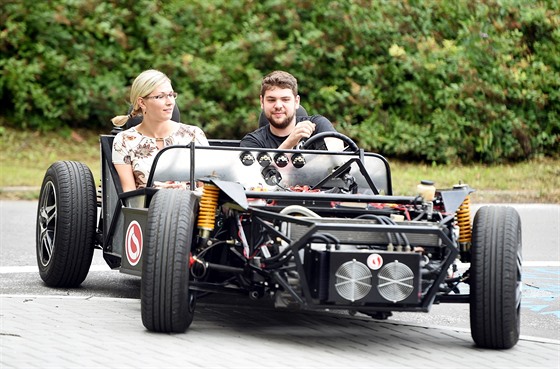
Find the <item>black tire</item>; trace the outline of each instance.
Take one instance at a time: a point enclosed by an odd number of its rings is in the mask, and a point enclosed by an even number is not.
[[[40,276],[47,285],[53,287],[77,287],[83,282],[87,275],[92,261],[95,242],[97,211],[96,191],[92,173],[86,165],[78,162],[68,161],[60,161],[54,163],[47,169],[41,187],[37,213],[36,234],[36,253]]]
[[[473,226],[470,297],[470,316],[471,336],[478,347],[497,349],[508,349],[514,346],[518,341],[520,333],[520,316],[522,281],[522,253],[521,222],[517,211],[511,207],[504,207],[484,206],[477,211]]]
[[[148,214],[145,250],[142,267],[141,298],[141,310],[143,324],[148,330],[158,332],[171,332],[180,333],[185,332],[193,320],[196,301],[195,293],[189,290],[189,259],[191,247],[193,240],[193,232],[198,206],[198,199],[192,192],[178,189],[163,189],[158,191],[152,199]]]

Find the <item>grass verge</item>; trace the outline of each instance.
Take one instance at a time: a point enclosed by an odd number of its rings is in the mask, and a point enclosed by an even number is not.
[[[394,195],[413,195],[420,180],[427,179],[435,181],[438,188],[449,188],[458,183],[465,183],[477,191],[471,196],[474,203],[560,203],[560,158],[542,158],[514,164],[483,165],[479,164],[467,165],[431,165],[390,160]],[[83,162],[90,168],[94,176],[96,183],[100,183],[99,133],[85,130],[76,130],[51,133],[42,133],[2,128],[0,132],[0,199],[23,199],[32,200],[37,199],[43,176],[49,165],[58,160],[71,160]]]

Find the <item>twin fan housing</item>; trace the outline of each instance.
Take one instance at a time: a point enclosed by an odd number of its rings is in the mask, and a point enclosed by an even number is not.
[[[389,252],[366,250],[362,251],[330,250],[321,251],[310,249],[306,251],[306,258],[312,258],[313,262],[305,262],[307,277],[310,284],[311,295],[324,303],[341,303],[358,305],[365,305],[369,303],[417,304],[420,300],[420,288],[421,282],[420,263],[421,255],[416,253]]]

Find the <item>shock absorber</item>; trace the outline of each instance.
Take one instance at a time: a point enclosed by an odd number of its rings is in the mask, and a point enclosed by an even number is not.
[[[470,261],[470,250],[472,242],[471,210],[470,209],[470,197],[468,194],[458,209],[456,213],[457,223],[459,227],[459,240],[461,255],[461,259],[464,261]]]
[[[209,183],[205,183],[203,189],[202,196],[201,196],[199,213],[197,225],[199,229],[201,238],[206,239],[208,238],[211,231],[214,230],[216,214],[217,204],[218,204],[219,188],[213,184]]]

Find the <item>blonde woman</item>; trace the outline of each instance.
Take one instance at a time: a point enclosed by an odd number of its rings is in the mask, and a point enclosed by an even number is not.
[[[145,187],[154,158],[159,151],[166,146],[188,144],[193,142],[197,145],[208,145],[208,141],[204,133],[199,127],[183,124],[171,120],[177,94],[173,89],[170,79],[162,72],[155,70],[145,70],[134,81],[131,88],[130,99],[132,110],[129,116],[117,116],[112,119],[114,126],[122,126],[132,117],[141,115],[143,119],[140,124],[117,134],[113,143],[112,159],[120,179],[123,191],[129,191]]]

